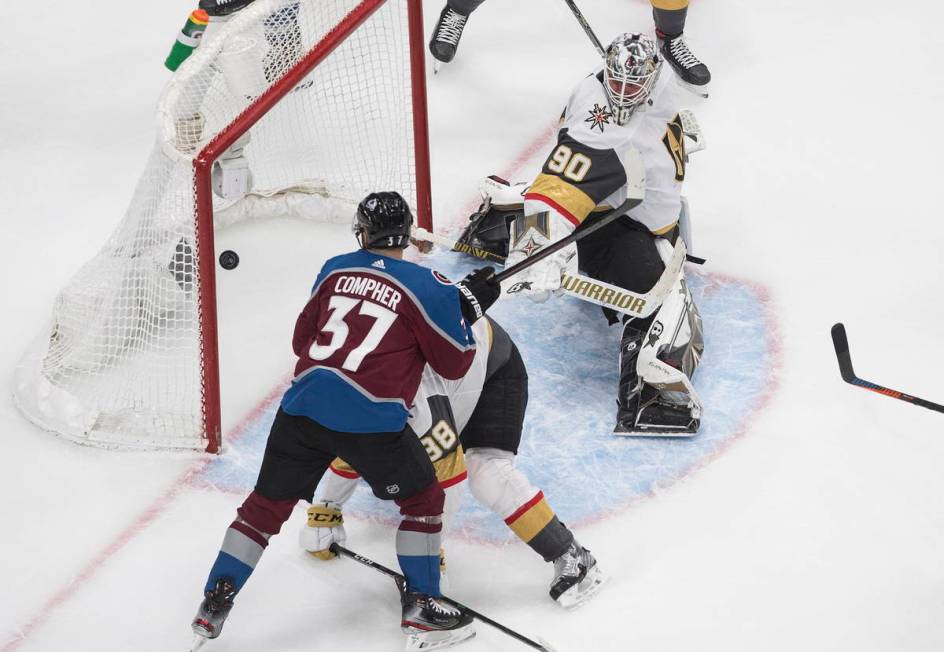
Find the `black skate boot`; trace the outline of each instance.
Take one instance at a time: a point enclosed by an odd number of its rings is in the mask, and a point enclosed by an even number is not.
[[[672,392],[663,393],[653,388],[646,386],[641,393],[640,406],[634,430],[636,435],[648,435],[664,437],[689,437],[697,433],[700,423],[700,419],[694,416],[691,409],[687,403],[671,402]]]
[[[450,63],[455,56],[462,33],[468,17],[453,10],[447,5],[442,11],[438,21],[433,31],[433,36],[429,44],[430,51],[434,58],[443,63]]]
[[[197,650],[209,639],[213,639],[219,636],[223,625],[233,605],[233,600],[236,594],[236,589],[229,580],[222,578],[217,581],[214,589],[205,593],[205,597],[200,606],[192,624],[192,628],[195,635],[192,650]]]
[[[695,92],[703,93],[706,89],[700,87],[706,87],[711,79],[709,68],[697,58],[690,50],[681,35],[671,37],[660,34],[661,46],[661,51],[666,60],[671,66],[682,81],[692,87]]]
[[[447,604],[443,601],[420,593],[406,592],[401,595],[402,612],[401,629],[408,637],[406,650],[432,650],[450,647],[473,637],[475,633],[472,623],[472,617],[459,609]]]
[[[574,541],[566,552],[554,561],[554,574],[549,593],[552,599],[565,608],[572,608],[584,602],[597,593],[606,579],[598,568],[597,563],[590,551],[582,547],[578,542]]]

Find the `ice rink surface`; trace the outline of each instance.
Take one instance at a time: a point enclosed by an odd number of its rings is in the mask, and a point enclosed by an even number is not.
[[[618,334],[607,330],[595,309],[563,298],[557,304],[501,303],[494,313],[518,341],[532,376],[532,399],[520,462],[612,578],[596,600],[565,614],[545,596],[551,570],[469,500],[449,544],[449,593],[512,627],[547,638],[561,651],[632,650],[939,650],[944,648],[944,416],[849,387],[840,381],[828,331],[834,321],[847,323],[856,370],[867,379],[938,401],[944,401],[940,247],[944,233],[938,205],[940,134],[943,6],[929,0],[900,3],[842,0],[803,4],[761,0],[693,0],[686,29],[691,47],[713,70],[711,99],[690,98],[708,139],[708,150],[695,155],[685,184],[695,220],[696,253],[710,260],[703,270],[688,270],[706,323],[707,350],[697,383],[707,407],[703,432],[689,442],[627,441],[610,437]],[[288,343],[295,316],[324,257],[352,244],[344,228],[287,220],[234,226],[218,234],[218,247],[238,250],[241,267],[219,274],[225,453],[221,458],[105,451],[75,445],[36,429],[15,408],[8,390],[0,398],[0,489],[4,495],[0,565],[0,651],[185,650],[204,579],[226,527],[252,481],[269,414],[294,360]],[[56,291],[103,243],[123,213],[152,144],[155,102],[169,73],[160,64],[192,4],[178,0],[133,4],[104,0],[93,4],[11,5],[0,56],[0,209],[5,227],[1,368],[7,380],[28,343],[44,329]],[[489,172],[526,181],[544,156],[568,91],[598,60],[564,3],[553,0],[490,0],[470,19],[457,60],[429,82],[436,228],[454,234],[477,202],[476,185]],[[214,650],[401,650],[398,603],[391,582],[352,562],[321,563],[302,554],[294,540],[304,512],[299,507],[244,590]],[[358,494],[347,523],[350,547],[395,566],[389,514]],[[580,5],[604,42],[623,31],[651,28],[649,3],[636,0],[581,0]],[[521,645],[481,625],[466,650],[520,650]],[[441,253],[428,262],[458,274],[466,264]],[[441,9],[438,1],[424,3],[428,26]]]

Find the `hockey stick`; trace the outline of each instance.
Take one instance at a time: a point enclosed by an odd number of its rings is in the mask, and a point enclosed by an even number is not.
[[[592,29],[584,16],[573,0],[564,0],[591,41],[601,57],[605,58],[606,54],[604,48]]]
[[[464,611],[476,619],[490,626],[536,650],[547,652],[556,652],[545,642],[540,643],[514,631],[509,628],[454,600],[442,595],[439,599]],[[338,555],[343,555],[394,579],[400,585],[406,581],[403,575],[372,560],[356,553],[336,543],[332,543],[330,547],[331,551]]]
[[[573,275],[563,274],[561,281],[561,289],[563,294],[634,317],[643,318],[647,317],[661,305],[680,271],[682,262],[686,261],[699,263],[705,261],[687,255],[684,250],[684,246],[678,243],[660,279],[650,291],[644,294],[638,294],[625,289],[581,274]],[[492,252],[465,244],[440,235],[431,233],[424,229],[418,228],[413,230],[413,238],[447,247],[452,251],[467,254],[487,261],[505,264],[505,258]]]
[[[842,323],[836,323],[831,330],[832,338],[842,378],[847,383],[887,396],[901,400],[932,410],[944,413],[944,405],[939,404],[919,398],[866,381],[856,376],[853,369],[845,327]]]

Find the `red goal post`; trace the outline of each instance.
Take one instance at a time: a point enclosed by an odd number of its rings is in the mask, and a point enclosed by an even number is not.
[[[222,226],[251,216],[288,214],[336,221],[350,219],[355,201],[372,190],[399,190],[413,206],[419,226],[432,228],[422,0],[258,0],[207,31],[205,40],[169,83],[158,108],[158,141],[123,221],[100,253],[82,268],[57,297],[51,328],[24,357],[15,374],[14,396],[22,411],[36,424],[83,443],[120,448],[222,450],[214,231]],[[235,157],[249,169],[248,191],[236,198],[220,196],[221,159]],[[350,115],[357,116],[354,129],[348,129]]]
[[[213,233],[213,201],[211,174],[213,163],[263,116],[267,113],[311,71],[385,2],[398,0],[363,0],[277,82],[271,86],[198,154],[193,163],[197,204],[197,241],[203,255],[199,255],[201,276],[208,280],[206,293],[200,297],[201,337],[203,342],[204,412],[205,429],[208,441],[206,451],[212,453],[220,452],[222,438],[220,409],[217,316],[215,289],[215,253]],[[427,96],[426,95],[422,0],[401,0],[407,3],[412,89],[415,160],[417,175],[416,207],[418,226],[432,230]]]

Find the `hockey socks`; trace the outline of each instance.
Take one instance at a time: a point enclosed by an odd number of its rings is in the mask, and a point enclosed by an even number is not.
[[[400,567],[407,581],[406,591],[434,597],[440,597],[440,550],[442,543],[442,514],[445,497],[442,489],[437,482],[433,482],[425,490],[410,498],[396,500],[403,518],[398,528],[396,539],[396,551]]]
[[[204,591],[208,592],[213,590],[220,579],[226,580],[231,583],[237,592],[243,587],[261,557],[271,536],[278,533],[282,525],[288,518],[296,502],[296,500],[272,501],[252,492],[237,512],[238,516],[227,529],[220,551],[212,567]]]
[[[539,491],[533,497],[504,520],[512,531],[547,562],[555,560],[567,551],[574,539],[573,534],[558,519],[543,496],[543,492]]]
[[[567,551],[574,539],[573,535],[557,518],[541,491],[532,485],[524,474],[514,466],[514,453],[496,448],[473,448],[466,452],[471,492],[479,502],[501,517],[513,532],[546,561],[550,562],[559,557]]]

